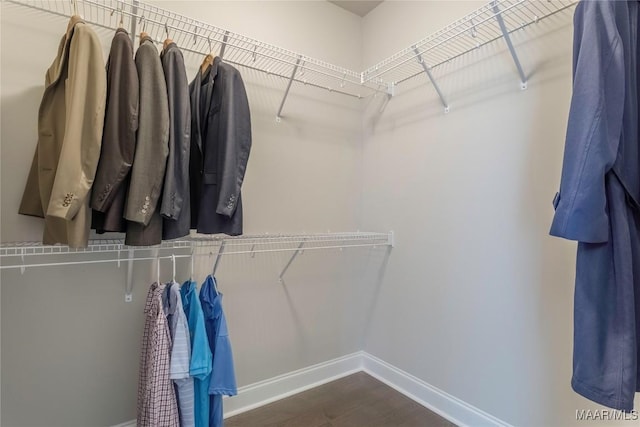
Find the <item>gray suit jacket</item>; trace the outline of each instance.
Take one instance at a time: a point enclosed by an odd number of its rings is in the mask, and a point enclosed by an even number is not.
[[[183,237],[189,234],[190,224],[190,205],[189,172],[191,113],[188,84],[183,56],[181,52],[175,43],[171,43],[162,51],[161,58],[167,88],[170,119],[169,146],[169,153],[164,181],[163,193],[160,211],[163,217],[163,239],[173,239]]]
[[[113,39],[107,65],[107,100],[101,152],[90,205],[93,209],[93,226],[99,234],[106,231],[115,232],[125,232],[124,207],[129,181],[129,174],[134,158],[138,120],[139,86],[137,69],[133,57],[133,45],[126,30],[118,29]]]
[[[160,218],[158,202],[161,195],[168,152],[169,126],[169,114],[167,92],[162,66],[157,49],[149,37],[143,39],[136,53],[135,61],[138,72],[140,95],[139,123],[135,155],[125,210],[125,218],[130,221],[127,227],[126,244],[142,246],[160,244],[162,236],[162,222]],[[152,221],[152,216],[157,216],[156,220]]]
[[[230,235],[241,235],[243,227],[241,189],[251,148],[251,125],[249,105],[243,81],[239,71],[230,65],[223,63],[218,56],[204,76],[199,71],[190,87],[192,110],[192,134],[190,172],[192,195],[192,228],[196,228],[199,233],[209,234],[222,233]]]

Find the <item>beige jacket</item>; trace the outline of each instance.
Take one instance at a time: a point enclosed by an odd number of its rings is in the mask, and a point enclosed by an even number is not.
[[[67,32],[60,42],[58,53],[46,74],[45,89],[39,111],[37,147],[19,210],[20,214],[45,217],[43,244],[63,243],[75,248],[87,246],[91,216],[89,205],[90,192],[96,171],[100,153],[106,97],[106,75],[102,47],[96,34],[78,17],[72,17]]]

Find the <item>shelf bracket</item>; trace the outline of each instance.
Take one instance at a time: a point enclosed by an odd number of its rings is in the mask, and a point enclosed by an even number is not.
[[[221,258],[225,248],[226,241],[224,240],[223,239],[217,255],[212,271],[212,277],[216,278],[215,277],[216,272]]]
[[[225,31],[225,34],[224,34],[220,52],[218,56],[221,58],[219,59],[223,59],[227,45],[228,39],[229,31]]]
[[[291,265],[298,255],[302,252],[302,248],[306,242],[306,239],[299,244],[297,249],[293,254],[288,262],[283,269],[279,276],[279,281],[282,285],[284,282],[283,277]]]
[[[300,63],[302,59],[302,56],[298,56],[298,58],[294,67],[292,73],[290,77],[282,100],[276,115],[276,122],[281,122],[281,115],[284,105],[289,93],[293,80],[294,79]]]
[[[423,68],[428,77],[437,93],[444,107],[445,114],[449,113],[450,109],[449,105],[432,74],[429,67],[424,60],[417,47],[412,48],[416,54],[416,58]]]
[[[527,89],[527,79],[524,72],[511,39],[509,33],[503,20],[502,13],[499,8],[497,1],[494,0],[492,3],[492,7],[506,43],[515,64],[521,80],[520,85],[521,90]]]
[[[132,302],[132,295],[133,279],[134,249],[128,249],[128,255],[127,274],[126,279],[125,298],[125,302]]]

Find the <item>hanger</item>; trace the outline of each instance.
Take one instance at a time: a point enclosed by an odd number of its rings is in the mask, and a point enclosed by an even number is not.
[[[200,68],[201,74],[204,74],[207,70],[213,63],[215,56],[212,54],[213,51],[210,38],[208,36],[207,38],[209,46],[209,50],[211,53],[207,54],[202,63]]]
[[[173,254],[171,255],[172,265],[172,282],[176,283],[176,261],[175,254]]]
[[[145,38],[149,37],[149,35],[146,31],[146,23],[144,15],[142,15],[139,21],[139,25],[142,24],[142,31],[139,36],[140,42],[141,45]]]
[[[120,17],[118,27],[119,29],[124,27],[123,18],[124,20],[124,5],[125,4],[121,3],[120,10]],[[119,9],[113,9],[111,12],[110,16],[114,16],[112,15]]]
[[[80,15],[78,13],[77,5],[77,1],[75,0],[70,0],[71,3],[73,7],[73,14],[70,19],[68,23],[67,30],[67,38],[71,29],[72,30],[75,25],[78,21],[82,19]]]
[[[194,250],[192,247],[190,261],[190,265],[191,269],[190,270],[190,281],[194,281]]]
[[[169,36],[168,26],[166,22],[164,25],[166,35],[166,39],[164,41],[163,46],[163,50],[165,50],[173,41]]]
[[[119,24],[119,28],[124,28],[124,1],[121,5],[121,10]]]
[[[160,279],[160,260],[159,256],[156,257],[157,269],[157,284],[159,285],[161,284]]]

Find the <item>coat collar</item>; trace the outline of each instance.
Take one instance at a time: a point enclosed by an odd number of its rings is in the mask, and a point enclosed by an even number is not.
[[[66,32],[61,39],[58,50],[58,54],[47,71],[46,85],[45,90],[50,87],[55,85],[59,80],[63,70],[68,60],[71,41],[76,32],[75,29],[80,24],[85,24],[85,21],[78,15],[73,15],[69,21]]]
[[[153,43],[154,41],[148,34],[146,35],[140,39],[140,45],[142,45],[144,43],[149,41],[149,42]]]
[[[67,27],[66,36],[68,40],[71,36],[75,27],[78,23],[85,23],[85,22],[81,16],[77,15],[73,15],[70,19]]]

